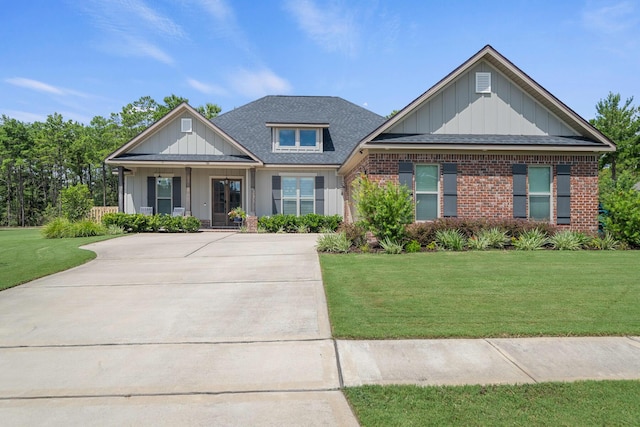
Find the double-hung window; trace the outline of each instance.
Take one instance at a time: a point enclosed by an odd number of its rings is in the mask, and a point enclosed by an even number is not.
[[[273,128],[273,152],[294,152],[299,151],[322,152],[322,128]]]
[[[534,220],[549,221],[551,217],[551,209],[552,181],[551,168],[548,166],[529,166],[528,171],[528,186],[529,208],[529,218]]]
[[[156,177],[156,212],[159,214],[171,214],[173,205],[172,198],[172,177]]]
[[[283,214],[291,214],[299,216],[315,212],[315,177],[304,177],[282,176],[282,210]]]
[[[439,169],[438,165],[416,165],[415,174],[415,187],[416,209],[416,220],[420,221],[438,219],[439,205]]]

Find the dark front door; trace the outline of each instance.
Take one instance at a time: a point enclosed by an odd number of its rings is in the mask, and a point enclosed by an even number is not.
[[[241,206],[242,194],[241,179],[213,179],[212,181],[212,226],[217,227],[233,225],[233,221],[229,219],[228,214],[232,209]]]

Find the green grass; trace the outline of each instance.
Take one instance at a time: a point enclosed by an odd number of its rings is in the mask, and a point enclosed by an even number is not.
[[[345,389],[344,391],[362,426],[447,426],[451,425],[474,426],[603,426],[636,425],[640,419],[640,381],[587,381],[572,383],[545,383],[524,385],[423,387],[413,386],[367,386]]]
[[[409,253],[395,257],[377,254],[320,255],[321,264],[334,336],[341,338],[374,339],[403,338],[560,336],[587,336],[640,334],[640,251],[584,251],[574,252],[540,251],[533,252],[505,251],[474,252]]]
[[[78,249],[82,245],[111,238],[114,236],[103,236],[80,238],[46,239],[41,235],[41,230],[36,228],[20,229],[1,228],[0,233],[0,290],[15,286],[37,278],[74,267],[95,258],[95,253],[87,250]]]

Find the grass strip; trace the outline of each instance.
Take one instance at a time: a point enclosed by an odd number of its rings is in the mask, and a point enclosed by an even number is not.
[[[320,259],[334,337],[355,339],[481,337],[640,335],[640,251],[582,251],[570,252],[548,251],[523,252],[519,251],[407,253],[400,256],[373,254],[321,254]]]
[[[546,383],[519,385],[481,386],[453,386],[431,387],[407,386],[366,386],[344,389],[345,394],[362,426],[440,426],[453,425],[476,426],[575,426],[636,425],[640,419],[640,381],[586,381],[571,383]]]

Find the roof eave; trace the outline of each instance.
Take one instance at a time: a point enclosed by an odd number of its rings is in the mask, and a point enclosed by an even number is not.
[[[434,150],[463,151],[517,151],[540,152],[546,152],[550,151],[557,152],[608,152],[613,151],[616,149],[608,146],[586,146],[538,145],[540,144],[530,145],[520,144],[516,145],[470,144],[440,144],[424,143],[402,144],[383,144],[370,143],[363,147],[364,148],[371,150],[382,150],[386,151],[397,150],[423,150],[430,151]]]

